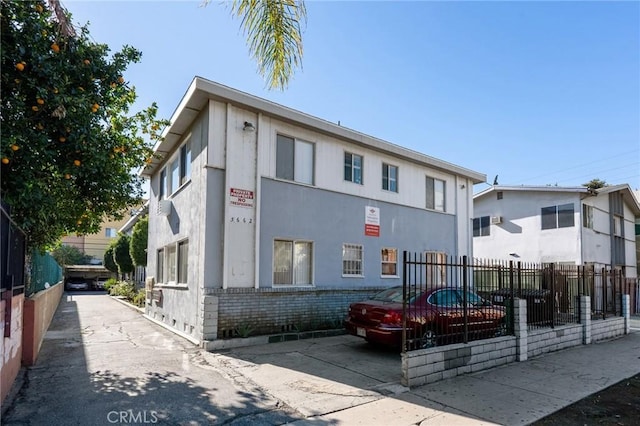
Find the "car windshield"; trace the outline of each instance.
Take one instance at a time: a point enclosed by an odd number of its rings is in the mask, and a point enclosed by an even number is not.
[[[403,303],[403,287],[394,287],[382,291],[373,296],[371,300],[387,302]],[[409,302],[413,301],[416,296],[416,289],[409,289]]]

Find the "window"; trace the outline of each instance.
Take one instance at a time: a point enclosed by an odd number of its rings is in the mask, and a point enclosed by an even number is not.
[[[190,179],[191,173],[191,154],[190,141],[187,141],[180,149],[180,185],[184,184]]]
[[[186,284],[188,281],[188,246],[189,248],[188,240],[178,243],[178,255],[177,253],[178,261],[177,267],[178,269],[177,273],[178,279],[178,283],[182,283]]]
[[[277,135],[276,158],[276,177],[282,179],[313,185],[314,167],[314,144],[306,142],[281,135]]]
[[[393,248],[383,248],[381,251],[381,272],[382,276],[397,276],[397,249]]]
[[[344,180],[353,182],[358,184],[362,184],[363,182],[362,176],[363,158],[362,156],[345,152],[344,157]]]
[[[439,252],[426,252],[426,280],[428,286],[446,285],[446,257],[445,253]]]
[[[573,203],[563,205],[546,207],[541,209],[541,230],[568,227],[574,227],[574,207]]]
[[[161,171],[160,176],[159,198],[160,199],[164,199],[166,195],[167,191],[167,175],[166,168]]]
[[[503,191],[498,191],[497,194],[497,199],[499,200],[503,199]]]
[[[105,236],[109,238],[113,238],[117,236],[117,230],[114,228],[106,228],[105,231]]]
[[[190,180],[191,174],[191,153],[190,142],[188,141],[180,147],[178,155],[170,162],[168,166],[163,169],[160,174],[160,178],[159,199],[167,198],[165,197],[174,193],[183,185]]]
[[[362,258],[363,259],[363,245],[347,244],[343,244],[342,253],[342,261],[343,265],[342,270],[342,274],[346,276],[363,276]]]
[[[274,247],[273,278],[273,285],[312,285],[312,274],[313,256],[312,243],[303,241],[274,240]]]
[[[175,158],[170,165],[170,193],[172,194],[176,192],[180,185],[179,175],[180,173],[179,167],[180,163],[179,158]]]
[[[157,252],[157,281],[161,283],[165,281],[164,278],[164,247],[163,249],[159,249]]]
[[[394,192],[398,192],[398,167],[383,163],[382,166],[382,189]]]
[[[426,208],[445,212],[445,181],[429,177],[426,177]]]
[[[177,275],[176,274],[177,270],[176,257],[177,259],[176,253],[177,255],[176,245],[173,244],[166,247],[166,257],[167,277],[166,282],[176,282]]]
[[[594,225],[593,224],[593,206],[583,204],[583,227],[591,229],[593,229]]]
[[[473,219],[473,237],[486,236],[490,235],[490,216],[484,216],[482,217]]]
[[[614,236],[618,236],[619,237],[623,236],[624,218],[620,216],[614,216],[613,220],[614,228]]]

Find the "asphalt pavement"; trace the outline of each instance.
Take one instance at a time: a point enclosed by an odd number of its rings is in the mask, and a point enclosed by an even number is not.
[[[88,425],[131,424],[203,425],[212,424],[249,425],[448,425],[529,424],[589,395],[640,372],[640,319],[634,317],[631,334],[610,341],[578,347],[412,389],[400,386],[400,357],[398,353],[370,346],[358,338],[346,335],[207,352],[143,317],[140,312],[103,294],[91,293],[65,293],[45,339],[36,365],[26,369],[2,409],[2,425]]]

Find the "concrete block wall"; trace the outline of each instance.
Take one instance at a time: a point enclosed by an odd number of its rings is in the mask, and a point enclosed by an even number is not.
[[[451,345],[405,352],[402,355],[402,384],[409,387],[419,386],[460,375],[479,371],[516,361],[517,344],[515,336],[506,336],[491,339]]]
[[[203,304],[204,334],[210,341],[213,337],[219,339],[237,337],[237,332],[246,332],[250,335],[262,335],[304,331],[316,329],[341,328],[350,303],[366,299],[382,289],[373,287],[360,289],[272,288],[246,289],[237,288],[231,289],[206,289],[205,301],[210,298],[211,302]],[[217,335],[213,334],[213,327],[217,327]],[[212,319],[217,317],[217,323]],[[212,320],[207,323],[209,316]],[[214,303],[213,298],[218,302]]]
[[[583,328],[581,324],[572,324],[551,329],[547,328],[528,331],[528,357],[534,357],[546,353],[560,350],[583,344]]]
[[[609,339],[621,336],[625,334],[625,317],[613,317],[602,320],[596,320],[591,322],[591,338],[592,342],[595,342]]]
[[[629,310],[623,311],[627,316],[610,318],[604,320],[584,321],[590,310],[582,310],[581,323],[546,329],[528,330],[526,322],[526,304],[524,300],[516,300],[515,309],[515,335],[471,342],[466,344],[458,344],[406,352],[402,352],[402,385],[407,386],[419,386],[460,375],[495,367],[509,362],[522,361],[535,356],[550,352],[621,336],[627,333]],[[582,296],[580,303],[583,308],[589,308],[589,296]]]

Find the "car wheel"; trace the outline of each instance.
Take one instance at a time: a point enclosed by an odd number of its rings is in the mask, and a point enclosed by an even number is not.
[[[428,348],[435,347],[437,344],[437,336],[434,330],[428,329],[423,333],[420,344],[421,344],[421,348]]]
[[[502,321],[501,321],[497,328],[495,333],[495,337],[499,337],[508,335],[506,322]]]

